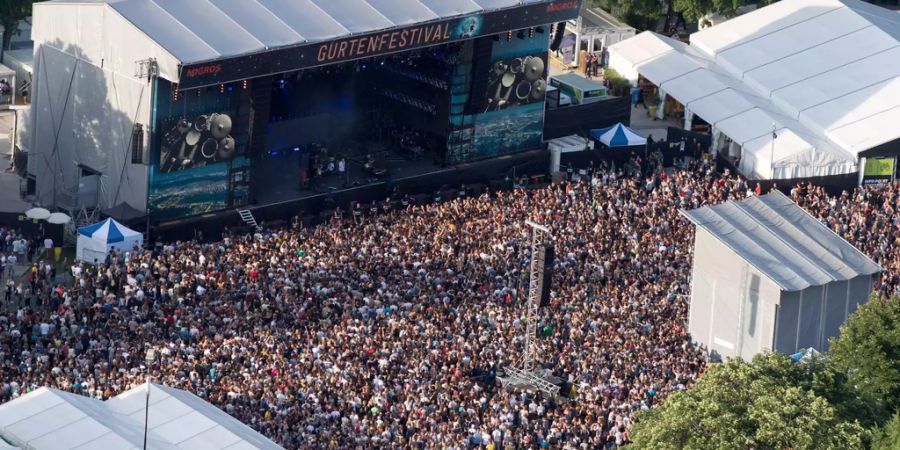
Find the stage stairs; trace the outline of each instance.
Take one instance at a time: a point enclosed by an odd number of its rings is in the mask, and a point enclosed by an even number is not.
[[[246,209],[238,209],[237,211],[241,218],[244,223],[252,227],[257,231],[259,231],[262,229],[257,222],[251,211]]]

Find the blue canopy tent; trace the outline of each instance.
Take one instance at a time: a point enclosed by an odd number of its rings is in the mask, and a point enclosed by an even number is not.
[[[639,135],[631,129],[621,123],[606,128],[591,130],[592,137],[599,142],[608,147],[633,147],[646,146],[647,140],[643,137]]]
[[[596,143],[595,147],[600,150],[600,158],[610,160],[616,164],[624,163],[628,161],[630,157],[636,154],[645,155],[647,148],[647,140],[630,129],[621,123],[619,123],[610,127],[591,130],[591,136]]]
[[[98,223],[77,229],[78,233],[76,259],[91,263],[96,263],[104,260],[111,249],[116,249],[123,252],[131,251],[135,246],[140,247],[143,243],[143,234],[130,229],[112,219],[107,219]]]

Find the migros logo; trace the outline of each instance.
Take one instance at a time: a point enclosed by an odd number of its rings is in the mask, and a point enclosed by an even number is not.
[[[556,12],[563,11],[571,9],[577,9],[579,6],[579,2],[575,0],[563,1],[565,2],[551,4],[547,6],[547,12]]]
[[[197,67],[193,68],[189,68],[186,73],[187,76],[192,78],[197,76],[206,75],[215,75],[221,72],[222,68],[221,64],[210,65]]]

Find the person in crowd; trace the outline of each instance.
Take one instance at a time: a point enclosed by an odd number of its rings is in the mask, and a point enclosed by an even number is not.
[[[753,188],[738,177],[716,174],[710,166],[692,163],[675,170],[627,172],[600,164],[578,182],[461,197],[442,203],[418,206],[409,202],[358,222],[340,215],[318,227],[292,227],[240,234],[227,231],[218,243],[172,242],[143,252],[116,253],[97,266],[75,264],[72,283],[55,283],[42,271],[34,272],[33,295],[0,313],[0,402],[8,401],[43,385],[106,400],[150,378],[194,393],[289,449],[409,448],[414,449],[536,448],[609,449],[627,444],[635,412],[651,408],[673,392],[687,388],[703,372],[708,354],[686,334],[693,231],[677,211],[745,197]],[[799,185],[790,195],[837,233],[849,239],[886,268],[875,288],[882,295],[896,294],[900,281],[900,236],[898,187],[864,188],[834,198],[812,185]],[[538,317],[537,362],[565,381],[567,399],[502,389],[495,378],[523,355],[530,238],[527,219],[550,228],[556,251],[552,300]]]

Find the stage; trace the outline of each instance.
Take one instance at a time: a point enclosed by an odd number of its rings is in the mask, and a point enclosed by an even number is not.
[[[413,159],[408,152],[388,149],[381,145],[372,143],[364,147],[364,153],[345,154],[334,162],[334,170],[318,176],[313,175],[308,183],[301,183],[301,152],[288,152],[263,156],[255,173],[258,187],[253,195],[254,203],[260,205],[280,204],[302,198],[307,198],[382,183],[389,184],[397,180],[409,179],[425,175],[440,173],[449,169],[435,162],[430,155],[422,155]],[[377,176],[365,167],[367,158],[370,154],[374,156],[378,168],[387,171],[381,176]],[[339,159],[345,159],[345,169],[342,173],[337,168]]]
[[[462,186],[466,187],[467,195],[478,195],[488,190],[494,192],[511,188],[514,179],[534,175],[539,176],[546,173],[550,158],[548,150],[534,150],[444,168],[424,160],[413,167],[405,166],[401,175],[356,186],[344,186],[336,176],[327,181],[325,189],[284,189],[267,195],[256,204],[243,207],[251,211],[257,221],[264,225],[283,224],[299,216],[308,227],[331,217],[336,207],[348,213],[353,202],[360,202],[367,209],[373,200],[380,206],[389,196],[399,205],[399,198],[408,197],[411,204],[423,204],[432,203],[440,192],[441,200],[447,200],[456,196]],[[202,230],[206,238],[216,238],[226,226],[233,229],[245,226],[236,210],[226,210],[158,224],[153,229],[151,240],[181,240],[194,238],[194,230]],[[283,186],[285,184],[274,181],[273,185]]]

